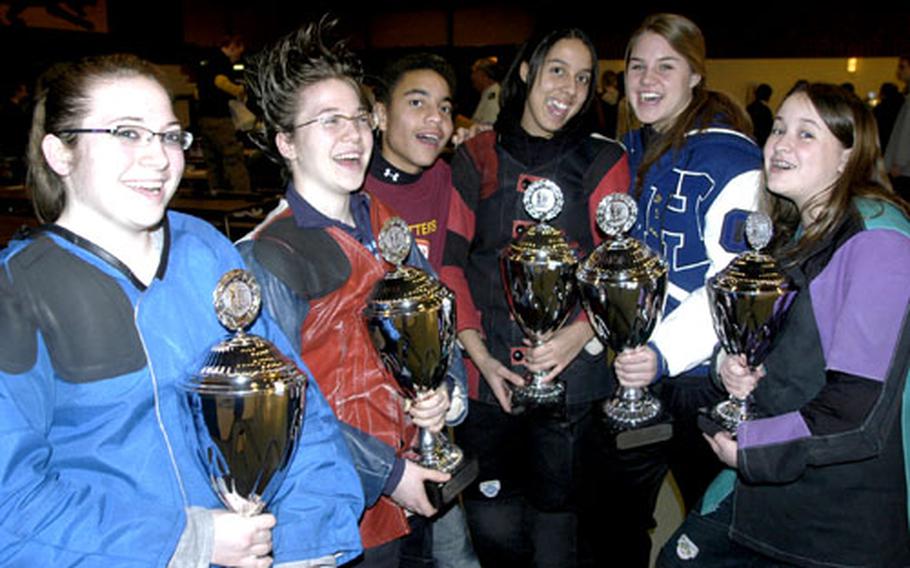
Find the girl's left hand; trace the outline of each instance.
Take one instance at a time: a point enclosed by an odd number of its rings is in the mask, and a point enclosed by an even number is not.
[[[720,431],[713,436],[703,435],[717,456],[723,463],[732,468],[737,468],[737,458],[738,444],[735,438],[728,432],[724,431]]]

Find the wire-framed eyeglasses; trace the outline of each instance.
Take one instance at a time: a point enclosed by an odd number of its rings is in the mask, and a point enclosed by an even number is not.
[[[297,124],[293,128],[295,129],[319,123],[323,130],[330,133],[335,133],[341,131],[346,121],[350,122],[359,130],[372,130],[374,127],[374,121],[373,114],[367,111],[362,111],[350,116],[340,113],[329,113],[320,115],[316,117]]]
[[[71,134],[100,133],[109,134],[128,147],[144,147],[149,145],[154,137],[158,137],[165,147],[178,148],[185,151],[191,147],[194,138],[191,132],[180,129],[169,130],[162,132],[156,132],[142,126],[130,125],[120,125],[109,128],[84,128],[60,130],[56,134]]]

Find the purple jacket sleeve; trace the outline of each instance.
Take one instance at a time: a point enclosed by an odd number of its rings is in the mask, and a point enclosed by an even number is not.
[[[738,431],[740,473],[749,482],[787,482],[798,478],[807,466],[820,466],[857,460],[877,455],[883,445],[888,423],[894,416],[901,395],[896,386],[903,383],[906,373],[906,345],[908,334],[908,304],[910,290],[910,238],[894,230],[867,230],[857,234],[837,250],[825,268],[811,283],[809,290],[825,364],[825,383],[815,396],[799,409],[780,415],[744,423]]]

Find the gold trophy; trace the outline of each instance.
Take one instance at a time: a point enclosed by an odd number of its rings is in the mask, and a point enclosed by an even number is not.
[[[286,474],[296,447],[303,417],[305,399],[306,377],[293,362],[263,338],[242,331],[256,319],[261,301],[259,286],[251,274],[243,270],[233,270],[223,276],[213,294],[214,303],[220,322],[235,334],[213,346],[204,356],[200,368],[180,383],[184,412],[195,452],[216,493],[229,510],[248,517],[259,514],[275,494]]]
[[[729,355],[743,354],[750,368],[757,368],[769,353],[798,290],[793,282],[781,269],[773,257],[759,252],[770,242],[773,230],[772,222],[765,213],[756,212],[749,215],[746,222],[746,238],[752,250],[740,254],[724,269],[708,279],[707,289],[715,330],[722,346]],[[713,434],[720,427],[734,434],[740,422],[753,418],[748,399],[740,399],[730,395],[728,399],[715,406],[708,414],[709,423],[698,417],[702,429]]]
[[[582,301],[592,326],[600,341],[611,348],[614,354],[646,344],[662,313],[667,283],[668,267],[662,259],[641,242],[626,235],[637,219],[637,207],[635,201],[627,194],[612,194],[605,197],[598,206],[596,214],[598,225],[607,237],[579,266],[577,275]],[[645,388],[631,388],[619,386],[614,398],[604,403],[603,410],[608,424],[617,434],[617,447],[626,448],[668,439],[672,431],[668,423],[637,434],[621,437],[622,433],[629,432],[661,422],[662,404]]]
[[[426,272],[403,264],[411,248],[411,233],[403,219],[395,217],[386,222],[377,241],[383,258],[397,268],[375,285],[363,314],[371,339],[382,360],[409,398],[415,400],[435,390],[444,383],[451,356],[456,348],[455,303],[454,294]],[[477,477],[478,463],[476,459],[465,458],[461,449],[451,443],[443,433],[437,433],[421,428],[419,432],[418,463],[422,466],[452,474],[447,483],[426,482],[428,499],[437,509],[455,497]]]
[[[540,345],[562,327],[572,312],[577,300],[575,273],[578,261],[559,229],[547,224],[559,214],[564,203],[561,189],[552,181],[544,179],[531,183],[524,192],[523,204],[529,216],[538,221],[504,250],[500,257],[500,268],[509,307],[516,322],[534,346]],[[535,409],[563,409],[565,405],[565,384],[558,379],[547,382],[541,381],[548,371],[537,371],[525,377],[526,385],[512,388],[512,413]]]

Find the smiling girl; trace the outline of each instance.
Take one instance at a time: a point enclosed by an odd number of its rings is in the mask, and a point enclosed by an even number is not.
[[[497,262],[500,253],[531,219],[522,206],[523,192],[533,180],[548,180],[560,186],[565,202],[562,213],[551,222],[583,256],[601,240],[593,222],[597,204],[604,195],[626,190],[630,173],[620,144],[591,134],[585,114],[591,104],[597,57],[589,38],[579,29],[561,29],[528,41],[512,65],[502,88],[503,106],[494,129],[464,142],[451,164],[457,197],[452,207],[441,275],[457,296],[459,338],[470,356],[469,383],[472,406],[467,420],[455,433],[461,447],[480,456],[479,483],[465,492],[465,505],[476,551],[483,566],[575,566],[580,545],[577,541],[580,473],[588,470],[583,442],[593,426],[591,402],[605,398],[612,390],[602,352],[587,321],[577,317],[540,347],[527,348],[521,329],[510,316]],[[513,415],[512,385],[524,385],[524,369],[548,371],[546,381],[559,377],[566,384],[566,399],[554,414]]]
[[[778,235],[775,252],[801,288],[775,346],[759,369],[750,370],[739,357],[723,357],[718,370],[725,386],[734,396],[753,396],[761,418],[741,423],[735,437],[720,432],[711,439],[712,448],[729,468],[712,485],[698,511],[692,513],[662,551],[659,566],[860,566],[910,566],[907,495],[908,379],[910,365],[910,207],[892,192],[879,153],[874,116],[859,98],[838,86],[810,83],[789,94],[780,107],[765,147],[768,205]]]
[[[359,61],[340,43],[326,44],[323,39],[333,24],[324,21],[308,25],[282,38],[252,58],[247,68],[247,85],[263,109],[267,135],[262,145],[290,174],[291,181],[281,205],[239,246],[264,288],[264,303],[307,362],[340,420],[362,482],[368,506],[360,525],[366,554],[354,564],[359,567],[397,567],[413,548],[433,561],[421,544],[431,536],[429,525],[407,511],[430,517],[436,512],[426,496],[424,481],[445,482],[450,476],[421,466],[408,458],[414,445],[417,427],[441,431],[449,404],[447,384],[413,404],[406,402],[404,392],[384,366],[371,341],[362,314],[374,286],[392,268],[379,255],[376,238],[392,211],[361,190],[373,147],[373,116],[361,91]],[[408,263],[425,263],[414,246]],[[410,533],[417,542],[401,539]]]
[[[0,453],[0,546],[4,551],[4,564],[18,566],[269,566],[274,562],[305,562],[320,566],[351,558],[361,551],[355,524],[363,506],[358,481],[331,411],[312,380],[308,381],[304,422],[294,460],[270,513],[247,517],[225,511],[197,459],[181,418],[177,384],[225,333],[212,306],[212,293],[224,273],[244,266],[230,242],[207,222],[165,209],[178,187],[192,135],[181,128],[156,68],[132,55],[100,56],[54,67],[43,77],[37,95],[29,151],[29,185],[42,228],[13,240],[0,256],[0,432],[7,449]],[[266,315],[251,328],[290,354],[290,345]]]
[[[726,96],[707,89],[704,35],[692,21],[672,13],[649,16],[633,34],[626,49],[626,94],[632,110],[644,126],[624,137],[634,178],[629,191],[638,201],[638,220],[631,234],[664,257],[668,264],[668,291],[663,316],[647,345],[618,354],[615,364],[617,380],[627,388],[652,385],[673,420],[674,438],[668,442],[614,453],[607,469],[615,474],[617,517],[630,519],[612,531],[616,544],[631,556],[620,565],[636,567],[648,566],[653,509],[661,482],[671,468],[687,508],[692,507],[717,472],[717,463],[696,426],[697,410],[724,395],[708,378],[708,360],[717,341],[704,288],[705,281],[746,248],[742,228],[748,212],[757,208],[761,173],[761,151],[747,134],[752,131],[746,112]]]

